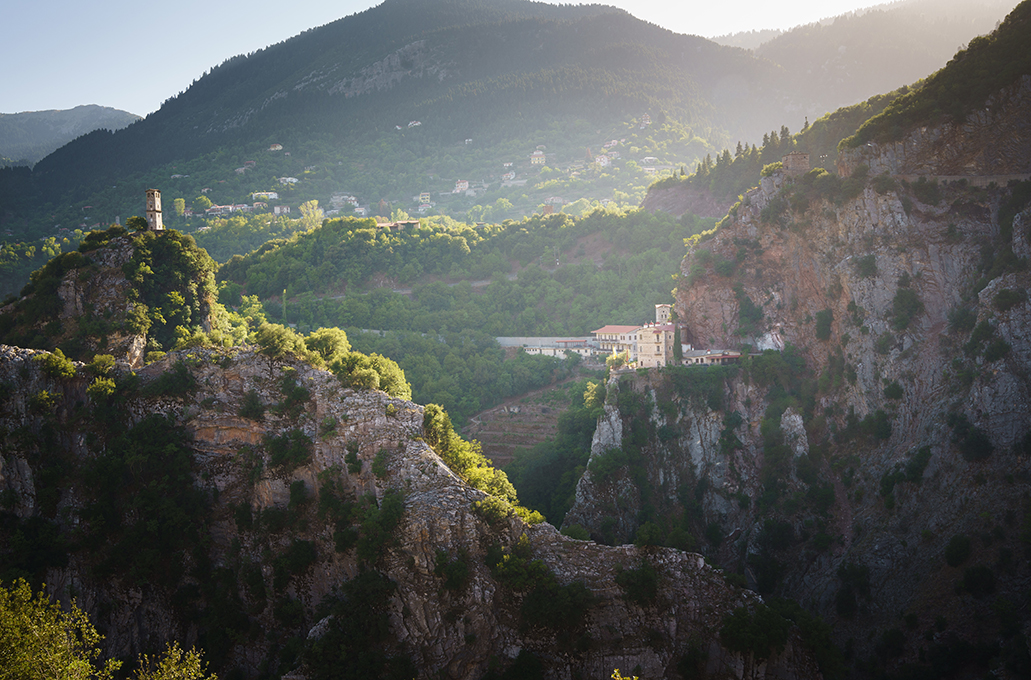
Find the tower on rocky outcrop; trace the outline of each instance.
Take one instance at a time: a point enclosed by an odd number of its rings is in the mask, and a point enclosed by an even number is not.
[[[146,219],[149,231],[158,231],[164,229],[162,219],[161,196],[160,191],[156,189],[146,189]]]
[[[665,324],[670,322],[672,317],[672,305],[668,304],[655,304],[655,322],[658,324]]]

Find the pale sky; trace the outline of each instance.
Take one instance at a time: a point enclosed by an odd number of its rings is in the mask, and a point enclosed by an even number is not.
[[[162,102],[184,90],[208,69],[233,56],[252,52],[380,3],[376,0],[182,0],[164,3],[117,0],[4,0],[0,13],[0,113],[72,108],[83,104],[98,104],[145,115],[159,108]],[[677,32],[709,37],[733,32],[767,28],[786,28],[886,2],[882,0],[719,0],[599,0],[603,4],[620,6],[639,18]]]

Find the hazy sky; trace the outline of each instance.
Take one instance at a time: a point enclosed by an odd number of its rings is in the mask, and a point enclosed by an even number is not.
[[[4,0],[0,15],[0,113],[69,108],[83,104],[101,104],[145,116],[201,76],[205,70],[233,56],[254,51],[377,4],[380,0],[181,0],[163,3],[122,0]],[[711,36],[746,30],[789,27],[885,2],[881,0],[717,0],[598,0],[603,3],[623,7],[637,17],[681,33]]]

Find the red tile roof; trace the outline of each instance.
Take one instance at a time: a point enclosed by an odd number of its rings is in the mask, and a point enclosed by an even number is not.
[[[636,331],[640,326],[614,325],[607,325],[590,333],[595,334],[613,334],[628,333]]]

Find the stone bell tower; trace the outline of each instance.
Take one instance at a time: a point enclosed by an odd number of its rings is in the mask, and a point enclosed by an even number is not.
[[[146,189],[146,219],[149,231],[158,231],[164,229],[162,219],[161,196],[160,191],[156,189]]]

